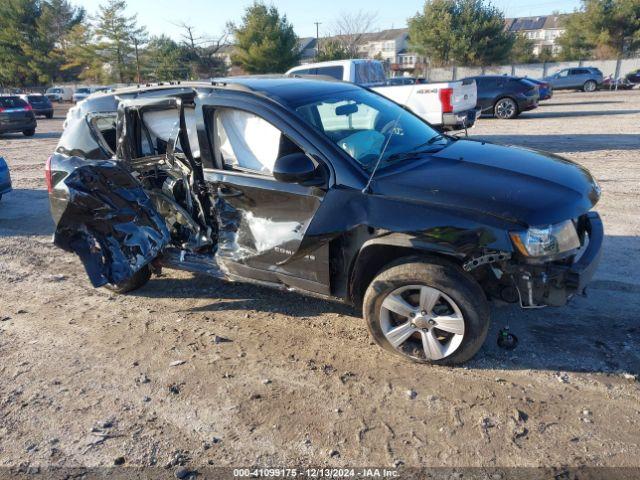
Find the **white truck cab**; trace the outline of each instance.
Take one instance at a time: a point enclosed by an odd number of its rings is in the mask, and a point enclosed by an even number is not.
[[[350,59],[307,64],[292,68],[285,74],[290,75],[311,75],[326,76],[368,87],[392,100],[409,108],[416,114],[434,126],[438,126],[444,130],[456,130],[472,127],[479,116],[477,108],[477,88],[474,79],[448,82],[428,83],[418,83],[411,85],[387,85],[387,80],[382,63],[376,60],[360,59]]]

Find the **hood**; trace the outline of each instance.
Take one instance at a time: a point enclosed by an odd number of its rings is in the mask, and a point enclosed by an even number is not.
[[[401,164],[377,175],[372,187],[375,193],[415,201],[475,211],[529,226],[542,226],[577,217],[591,209],[599,199],[600,192],[597,184],[586,169],[570,161],[555,155],[518,147],[510,147],[472,140],[457,140],[438,152],[409,163]]]

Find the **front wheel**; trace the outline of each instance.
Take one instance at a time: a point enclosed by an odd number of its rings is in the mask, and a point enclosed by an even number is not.
[[[27,129],[29,130],[25,130],[22,132],[24,136],[29,137],[31,137],[35,135],[35,129]]]
[[[448,365],[462,364],[472,358],[484,343],[489,327],[489,308],[484,293],[478,283],[469,275],[453,264],[437,260],[427,262],[419,259],[408,259],[391,266],[375,277],[365,293],[363,305],[364,316],[374,340],[385,349],[415,362]]]
[[[504,119],[511,119],[515,118],[518,114],[518,107],[516,103],[513,99],[509,98],[502,98],[497,101],[494,108],[494,113],[497,118]]]
[[[587,80],[583,86],[583,91],[586,92],[593,92],[597,89],[597,85],[595,81],[591,80]]]

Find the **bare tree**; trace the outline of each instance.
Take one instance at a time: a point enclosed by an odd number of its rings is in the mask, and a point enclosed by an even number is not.
[[[216,76],[225,73],[226,68],[222,59],[219,55],[224,47],[229,46],[229,31],[225,30],[222,34],[216,37],[205,36],[198,33],[195,26],[186,22],[173,23],[181,29],[180,37],[183,48],[187,51],[193,78],[199,78]]]
[[[367,33],[373,32],[377,17],[377,13],[360,10],[355,13],[342,13],[333,23],[330,28],[330,31],[333,41],[338,42],[342,50],[346,51],[348,55],[353,58],[358,56],[359,48],[365,41]]]

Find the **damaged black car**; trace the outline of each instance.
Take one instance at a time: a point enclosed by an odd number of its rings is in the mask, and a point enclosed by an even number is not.
[[[598,265],[604,231],[598,214],[591,211],[601,195],[598,185],[586,169],[553,154],[446,136],[403,107],[367,89],[346,83],[300,78],[246,77],[194,84],[162,85],[125,89],[92,97],[70,110],[60,143],[47,163],[46,176],[56,228],[54,244],[79,255],[93,284],[124,292],[139,288],[164,267],[298,291],[348,303],[361,310],[373,337],[380,346],[414,361],[450,365],[468,361],[483,345],[489,326],[489,303],[494,299],[518,304],[524,308],[564,305],[572,296],[582,293]]]

